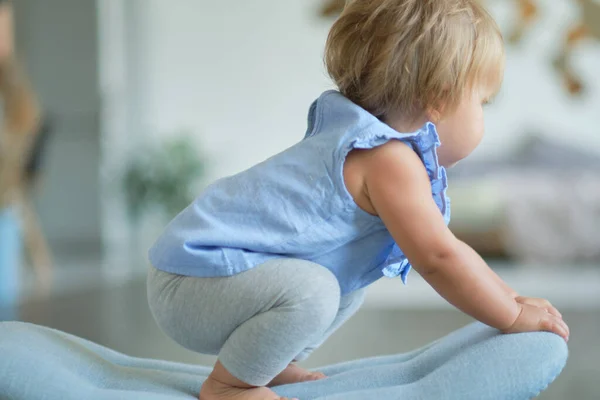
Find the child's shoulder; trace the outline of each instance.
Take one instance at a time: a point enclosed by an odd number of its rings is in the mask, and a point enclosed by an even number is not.
[[[346,158],[343,169],[344,182],[347,189],[358,206],[373,216],[378,214],[369,196],[370,188],[374,185],[387,185],[396,186],[401,185],[407,180],[420,180],[429,185],[429,180],[419,157],[407,143],[397,140],[391,140],[380,146],[374,148],[351,151]]]

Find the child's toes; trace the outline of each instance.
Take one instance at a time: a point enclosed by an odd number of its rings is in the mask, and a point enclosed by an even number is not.
[[[310,380],[318,380],[326,378],[327,376],[321,372],[315,371],[316,372],[311,372],[309,375]]]

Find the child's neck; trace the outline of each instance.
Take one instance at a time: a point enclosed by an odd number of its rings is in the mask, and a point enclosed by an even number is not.
[[[383,118],[383,121],[385,123],[395,130],[401,133],[410,133],[415,132],[420,129],[422,126],[430,120],[426,116],[422,116],[417,118],[408,118],[407,116],[400,113],[390,113]]]

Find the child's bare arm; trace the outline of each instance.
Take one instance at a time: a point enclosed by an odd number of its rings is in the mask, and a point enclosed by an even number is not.
[[[487,269],[492,276],[493,278],[505,291],[510,296],[515,299],[519,297],[519,294],[513,289],[506,284],[491,268],[487,268]]]
[[[372,151],[365,165],[364,180],[368,196],[374,208],[382,219],[397,243],[414,267],[437,292],[453,305],[482,322],[505,331],[514,324],[523,308],[515,299],[515,293],[498,278],[480,256],[467,245],[456,238],[447,227],[439,210],[432,198],[430,182],[420,159],[410,148],[401,142],[393,141]]]

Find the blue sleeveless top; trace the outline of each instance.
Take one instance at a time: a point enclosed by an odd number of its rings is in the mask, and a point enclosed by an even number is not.
[[[411,147],[422,160],[431,181],[432,196],[448,224],[450,215],[449,200],[445,193],[447,185],[445,169],[438,164],[436,149],[440,143],[434,124],[428,123],[414,133],[399,133],[336,91],[326,91],[310,106],[306,136],[300,142],[246,171],[218,180],[206,188],[198,198],[171,221],[148,253],[152,266],[164,271],[187,276],[205,277],[228,276],[242,272],[274,258],[288,257],[312,261],[331,270],[337,278],[343,295],[359,289],[385,276],[391,277],[400,276],[405,284],[411,266],[401,250],[397,246],[380,218],[366,212],[357,206],[345,186],[343,175],[344,160],[351,149],[367,149],[382,145],[391,140],[401,140]]]

